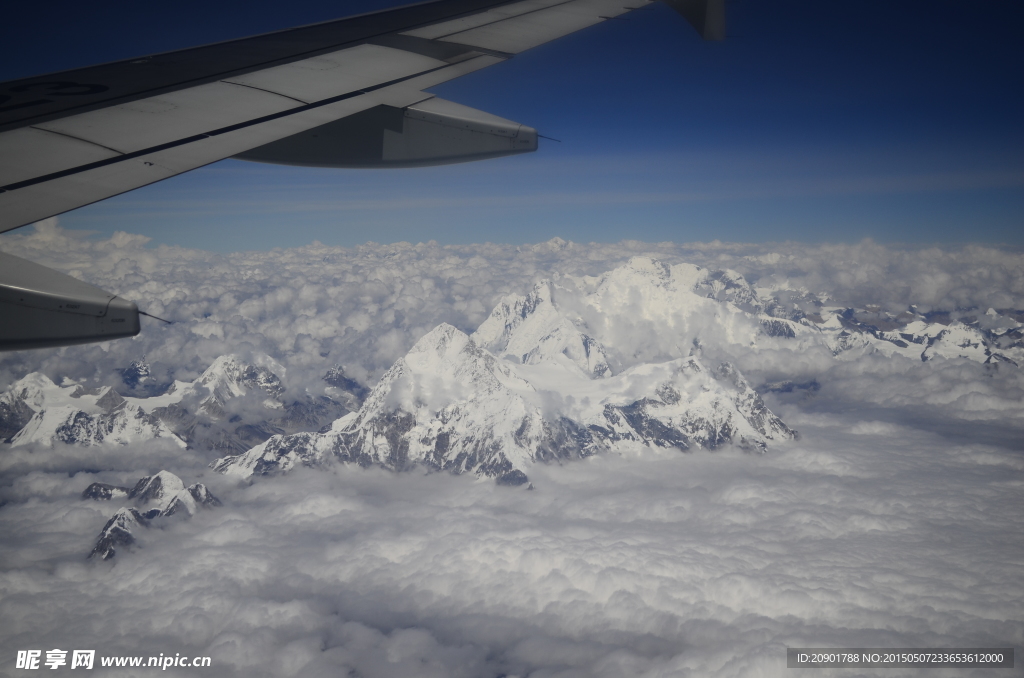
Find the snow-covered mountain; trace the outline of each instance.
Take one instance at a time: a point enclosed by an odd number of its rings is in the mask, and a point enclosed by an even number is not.
[[[343,405],[350,411],[356,411],[369,393],[369,389],[346,375],[342,365],[333,365],[322,378],[328,385],[327,395]]]
[[[619,445],[712,449],[728,442],[758,451],[795,434],[768,409],[738,371],[726,362],[709,369],[698,354],[699,336],[740,336],[745,343],[765,333],[758,318],[758,297],[736,281],[737,275],[712,274],[693,266],[667,267],[653,260],[638,258],[600,278],[544,281],[527,295],[505,297],[472,337],[445,323],[428,333],[380,379],[358,412],[344,417],[322,432],[273,437],[245,453],[222,458],[211,466],[220,472],[246,477],[284,471],[297,465],[322,466],[339,461],[401,469],[416,465],[459,473],[472,472],[512,484],[525,483],[530,466],[537,461],[579,458]],[[711,297],[717,294],[747,305],[752,311]]]
[[[33,373],[16,382],[6,391],[0,395],[0,441],[7,441],[21,430],[32,418],[37,411],[29,404],[32,402],[39,403],[42,390],[57,386],[44,376],[38,373]]]
[[[754,349],[783,349],[796,351],[825,346],[822,332],[799,313],[791,313],[774,298],[765,298],[736,271],[716,271],[689,264],[668,265],[648,257],[634,257],[624,265],[598,276],[561,276],[540,283],[526,295],[507,295],[472,336],[477,343],[502,358],[524,365],[576,366],[581,373],[605,378],[641,365],[677,360],[696,355],[711,365],[729,361]]]
[[[870,305],[865,308],[838,306],[825,295],[816,295],[804,289],[793,290],[780,287],[755,290],[762,298],[767,313],[776,318],[786,320],[789,328],[801,332],[800,326],[818,330],[821,339],[836,357],[843,360],[854,360],[867,353],[878,353],[888,356],[900,355],[925,361],[937,358],[964,359],[991,364],[999,363],[1024,367],[1024,313],[1010,309],[996,310],[961,309],[948,312],[933,311],[922,314],[915,305],[899,312],[888,312]],[[770,321],[766,319],[761,322],[767,328]]]
[[[101,501],[125,498],[131,501],[134,505],[119,508],[103,527],[90,557],[98,556],[104,560],[112,559],[118,547],[132,546],[139,528],[149,527],[152,521],[174,515],[181,517],[191,517],[201,508],[212,508],[222,506],[221,502],[201,483],[196,483],[186,488],[179,477],[167,471],[161,471],[156,474],[141,478],[131,489],[102,483],[93,483],[83,493],[82,498]]]
[[[505,482],[523,482],[530,465],[540,460],[582,457],[610,447],[633,444],[688,449],[732,443],[757,450],[793,434],[765,405],[734,365],[754,353],[813,351],[848,361],[868,353],[919,360],[956,359],[1024,365],[1024,327],[1017,312],[918,312],[914,306],[896,315],[873,308],[845,308],[809,291],[754,286],[736,272],[636,257],[599,276],[553,276],[525,294],[504,297],[471,336],[444,324],[427,334],[367,392],[337,365],[326,371],[324,395],[293,394],[284,386],[285,369],[268,356],[221,356],[194,381],[176,381],[157,395],[129,396],[66,381],[59,386],[38,373],[25,377],[0,396],[0,431],[13,445],[122,444],[160,438],[226,455],[213,464],[218,470],[244,476],[265,474],[302,464],[314,466],[343,461],[402,469],[413,465],[493,476]],[[152,392],[151,369],[138,360],[121,373],[135,394]],[[784,389],[787,381],[759,385],[761,392]]]
[[[341,461],[401,470],[416,465],[459,473],[471,472],[492,477],[505,484],[522,484],[533,462],[585,457],[616,445],[638,445],[681,449],[713,448],[730,443],[761,451],[771,442],[791,438],[795,434],[765,406],[760,397],[728,363],[710,371],[695,357],[639,366],[612,377],[562,382],[562,390],[549,390],[551,380],[538,379],[541,387],[524,378],[520,368],[498,359],[474,343],[470,337],[448,325],[441,325],[425,336],[383,376],[359,412],[341,418],[327,431],[274,437],[244,454],[222,458],[211,466],[219,472],[245,477],[283,472],[297,465],[318,467]]]
[[[159,385],[152,376],[151,366],[144,359],[132,361],[128,367],[119,370],[124,384],[130,391],[140,391],[147,392],[148,395],[153,395],[153,389],[159,389]]]
[[[545,433],[543,418],[534,401],[535,388],[514,373],[512,367],[476,346],[464,333],[444,323],[426,335],[380,379],[357,414],[338,420],[324,433],[274,437],[242,455],[219,460],[213,467],[218,471],[246,476],[287,469],[298,463],[315,466],[339,460],[403,470],[419,463],[456,472],[474,471],[491,476],[518,479]]]

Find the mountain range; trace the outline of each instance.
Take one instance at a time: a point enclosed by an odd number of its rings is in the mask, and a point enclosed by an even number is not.
[[[825,349],[840,360],[871,352],[928,360],[937,356],[1018,364],[1024,353],[1018,320],[989,331],[960,322],[932,322],[909,313],[904,318],[886,317],[878,311],[834,308],[806,291],[773,296],[755,288],[735,271],[715,271],[687,264],[667,265],[649,257],[635,257],[623,266],[596,277],[558,277],[538,283],[527,295],[506,295],[471,336],[443,323],[422,338],[382,376],[359,409],[320,431],[274,436],[242,454],[225,456],[210,466],[219,472],[244,478],[281,472],[297,466],[324,467],[336,462],[378,465],[397,470],[415,466],[494,477],[501,484],[525,484],[531,463],[585,457],[617,445],[710,449],[729,443],[762,452],[770,444],[796,435],[772,412],[727,357],[740,351]]]
[[[759,393],[787,388],[777,382],[753,387],[735,366],[734,356],[753,351],[824,351],[842,361],[870,353],[921,360],[961,359],[1012,366],[1024,364],[1024,326],[1013,311],[918,313],[914,307],[895,315],[876,308],[845,308],[809,291],[756,287],[736,272],[636,257],[601,276],[554,276],[525,293],[502,297],[486,320],[471,335],[444,323],[426,334],[369,389],[349,378],[338,364],[326,370],[327,395],[287,396],[283,368],[268,356],[221,356],[195,380],[155,385],[145,361],[136,361],[120,372],[131,397],[109,388],[94,389],[66,380],[59,384],[38,373],[26,375],[0,396],[0,433],[13,446],[129,444],[163,438],[177,445],[218,451],[222,456],[212,464],[217,471],[245,478],[285,471],[297,465],[321,467],[336,463],[355,463],[401,470],[416,466],[492,477],[503,484],[523,484],[535,462],[581,458],[615,447],[634,446],[688,450],[734,444],[757,452],[796,435],[764,404]]]

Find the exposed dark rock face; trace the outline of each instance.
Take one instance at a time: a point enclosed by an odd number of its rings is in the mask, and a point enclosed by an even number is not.
[[[10,398],[0,398],[0,442],[7,441],[27,425],[35,413],[22,399],[14,397]]]
[[[104,412],[111,412],[125,405],[126,401],[122,396],[112,389],[106,388],[96,400],[96,405],[103,409]]]
[[[821,386],[817,380],[812,380],[804,382],[787,381],[773,382],[765,383],[757,389],[761,393],[777,393],[786,394],[803,391],[812,393],[820,390]]]
[[[314,397],[310,396],[303,400],[297,400],[285,405],[285,412],[284,416],[272,421],[280,430],[274,432],[283,434],[301,431],[317,430],[326,423],[331,422],[358,408],[358,402],[353,401],[348,403],[337,401],[329,397],[323,396]],[[270,437],[269,434],[264,440]]]
[[[516,470],[512,470],[497,477],[495,482],[499,485],[508,486],[520,486],[528,482],[528,477],[523,472]]]
[[[169,474],[162,472],[153,476],[142,477],[128,493],[128,498],[133,500],[139,505],[144,505],[152,501],[157,501],[161,499],[170,492],[174,491],[178,488],[165,488],[164,480]]]
[[[534,458],[538,461],[552,461],[574,459],[580,459],[591,456],[607,448],[602,442],[608,439],[605,431],[596,425],[584,426],[566,417],[558,417],[555,421],[544,421],[544,435],[538,445]]]
[[[651,414],[653,410],[663,405],[658,401],[645,398],[623,406],[605,406],[604,415],[611,427],[607,429],[595,428],[599,432],[610,431],[606,434],[609,441],[631,440],[658,447],[674,447],[684,451],[690,448],[689,439],[683,431],[668,426]],[[706,422],[695,422],[698,427]],[[712,439],[718,440],[717,431]],[[708,445],[712,448],[716,445]]]
[[[785,320],[771,319],[761,320],[761,325],[767,335],[772,337],[795,338],[796,334],[791,324]]]
[[[223,506],[222,502],[209,492],[205,485],[197,483],[187,487],[188,491],[198,506],[207,507],[219,507]]]
[[[324,375],[323,380],[330,385],[343,391],[351,394],[361,401],[368,395],[370,389],[345,375],[343,366],[339,365],[335,365]]]

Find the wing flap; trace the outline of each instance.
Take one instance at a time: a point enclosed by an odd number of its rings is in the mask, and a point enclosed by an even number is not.
[[[442,70],[437,70],[413,77],[402,84],[404,88],[417,91],[426,89],[506,60],[506,58],[484,54],[476,56],[453,64]]]

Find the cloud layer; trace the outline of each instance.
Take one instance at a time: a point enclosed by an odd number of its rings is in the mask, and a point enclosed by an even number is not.
[[[111,567],[83,562],[98,510],[75,496],[89,473],[4,508],[4,667],[15,649],[75,646],[107,653],[212,655],[217,675],[783,675],[786,646],[992,646],[1024,641],[1020,570],[1020,458],[984,445],[962,445],[885,422],[832,419],[802,422],[803,441],[764,457],[646,452],[639,456],[605,456],[535,471],[536,491],[495,487],[466,477],[392,473],[343,466],[328,473],[302,470],[254,486],[214,488],[227,507],[140,537],[141,547]]]
[[[0,449],[0,673],[12,672],[17,649],[96,649],[100,655],[208,654],[218,676],[696,676],[784,676],[786,646],[1024,646],[1022,515],[1024,370],[957,359],[870,355],[839,361],[830,354],[777,350],[739,356],[738,364],[752,384],[783,379],[816,385],[766,395],[771,408],[803,436],[757,457],[733,450],[695,454],[661,450],[621,451],[561,465],[538,465],[530,475],[536,489],[506,488],[472,478],[341,466],[322,473],[303,469],[248,485],[210,472],[203,452],[152,443],[129,448]],[[136,340],[0,356],[0,388],[31,371],[124,387],[116,370],[145,355],[159,380],[192,380],[222,353],[266,353],[282,366],[284,387],[294,394],[326,388],[320,377],[335,363],[369,386],[425,333],[443,321],[472,333],[506,293],[526,294],[536,281],[558,275],[599,275],[637,254],[737,271],[763,290],[803,290],[837,305],[967,313],[969,309],[1024,309],[1024,256],[992,249],[908,250],[863,243],[851,246],[625,243],[581,245],[557,241],[529,246],[374,245],[351,249],[321,246],[226,255],[163,247],[150,251],[136,235],[91,241],[49,223],[31,233],[3,236],[4,251],[50,265],[137,301],[142,309],[177,321],[172,326],[147,325]],[[139,534],[139,548],[107,563],[85,561],[100,528],[118,506],[78,498],[92,481],[126,486],[165,467],[188,485],[202,480],[225,506]],[[983,675],[981,671],[927,670],[929,676]],[[924,675],[909,668],[884,675]]]

